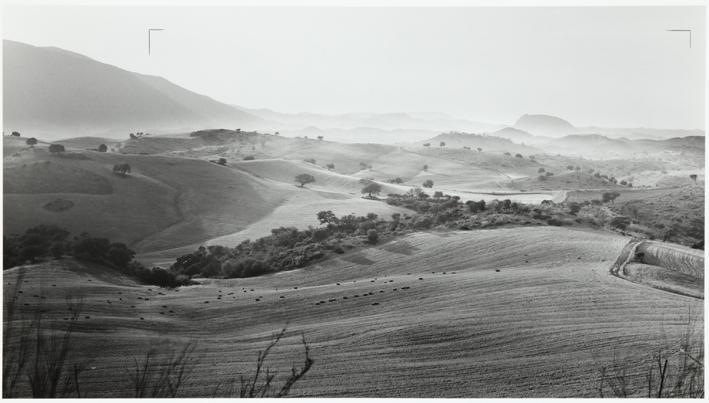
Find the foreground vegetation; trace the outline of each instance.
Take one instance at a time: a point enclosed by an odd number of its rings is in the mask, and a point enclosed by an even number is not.
[[[24,276],[21,269],[12,287],[5,287],[3,341],[3,398],[19,398],[23,397],[42,398],[90,398],[92,390],[87,390],[84,377],[93,360],[100,358],[85,354],[77,338],[79,318],[82,314],[83,301],[67,297],[68,322],[62,325],[46,315],[42,309],[36,309],[31,313],[18,309],[18,301]],[[176,349],[165,348],[151,349],[139,354],[133,361],[135,366],[125,368],[126,390],[130,391],[133,398],[170,398],[185,397],[185,390],[191,382],[191,375],[198,363],[201,352],[197,341],[193,340]],[[231,375],[220,381],[210,385],[202,385],[207,392],[203,396],[252,398],[257,397],[286,397],[295,384],[303,378],[315,363],[310,354],[310,347],[302,334],[303,358],[302,366],[294,366],[289,369],[290,375],[276,382],[276,372],[268,367],[269,354],[274,350],[285,335],[287,329],[283,328],[280,332],[274,334],[264,349],[260,349],[252,373],[232,378]],[[169,340],[165,339],[161,344],[170,345]]]

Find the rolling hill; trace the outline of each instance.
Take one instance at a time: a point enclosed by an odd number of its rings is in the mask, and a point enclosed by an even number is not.
[[[3,40],[3,66],[4,130],[18,130],[24,134],[53,140],[77,135],[126,136],[130,132],[165,132],[218,126],[237,127],[249,127],[263,123],[262,119],[210,98],[182,88],[160,77],[138,74],[96,61],[79,54],[53,47],[37,47],[17,42]]]
[[[518,119],[512,127],[535,135],[557,137],[572,134],[576,132],[576,128],[567,121],[563,119],[550,115],[536,114],[525,114]]]
[[[298,270],[249,279],[201,279],[199,285],[170,290],[140,285],[111,274],[109,270],[65,259],[24,267],[23,293],[16,300],[21,313],[43,307],[47,323],[61,326],[66,315],[65,297],[82,295],[85,303],[76,325],[79,359],[91,359],[91,370],[83,374],[84,389],[96,396],[129,397],[133,392],[127,372],[149,348],[155,348],[159,356],[197,339],[196,361],[187,380],[182,396],[205,396],[219,383],[230,382],[251,371],[259,351],[266,347],[270,335],[288,323],[288,333],[267,364],[281,380],[285,369],[300,362],[300,333],[308,341],[315,364],[310,372],[291,390],[294,397],[597,397],[601,366],[612,366],[622,345],[623,365],[636,370],[627,377],[630,390],[645,390],[644,368],[653,364],[652,353],[669,340],[679,339],[691,319],[699,332],[703,326],[703,301],[612,276],[609,271],[630,239],[602,232],[545,227],[437,233],[414,233],[395,241],[356,251]],[[21,269],[5,271],[6,284],[12,284]]]

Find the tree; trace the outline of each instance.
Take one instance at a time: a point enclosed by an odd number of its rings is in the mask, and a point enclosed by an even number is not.
[[[227,162],[226,158],[219,158],[217,162],[217,164],[224,166],[228,163]]]
[[[604,192],[602,195],[602,199],[603,203],[612,202],[614,202],[615,199],[620,196],[620,193],[616,192]]]
[[[312,175],[308,174],[300,174],[295,177],[295,181],[299,183],[301,188],[306,184],[315,182],[315,179]]]
[[[505,152],[504,155],[507,156],[511,156],[510,152]]]
[[[371,198],[373,193],[378,195],[381,191],[381,185],[375,182],[372,182],[367,185],[361,190],[361,193],[367,193],[369,198]]]
[[[430,179],[427,180],[423,182],[423,187],[428,188],[432,188],[434,184],[434,182]]]
[[[696,184],[697,178],[697,174],[690,174],[689,176]]]
[[[52,243],[49,249],[50,254],[56,259],[60,259],[63,255],[64,251],[64,243],[62,242],[58,242],[58,241]]]
[[[134,133],[130,133],[129,135],[130,139],[137,139],[137,137]]]
[[[131,172],[131,168],[129,164],[125,163],[121,163],[123,164],[115,164],[113,167],[113,173],[120,176],[125,176],[129,173]]]
[[[322,141],[324,137],[321,135],[316,137],[318,138],[317,139]]]
[[[430,147],[430,143],[424,143],[423,146],[426,147]]]
[[[545,171],[545,169],[541,167],[538,169],[538,173],[544,173]]]
[[[482,148],[481,147],[477,147],[477,151],[480,152],[482,152]]]
[[[378,232],[374,229],[369,229],[367,232],[367,238],[369,243],[372,244],[376,244],[378,240]]]
[[[54,154],[59,153],[65,152],[65,148],[63,145],[59,144],[51,144],[49,147],[49,151]]]
[[[569,210],[570,214],[575,215],[580,211],[581,207],[581,205],[577,202],[570,202],[568,205]]]
[[[443,192],[441,191],[435,191],[433,197],[433,198],[438,199],[443,197]]]
[[[567,165],[567,170],[574,170],[574,166],[572,165]]]
[[[317,213],[317,218],[321,224],[335,224],[339,221],[335,214],[330,210],[326,210],[328,211],[321,211]]]
[[[135,252],[127,248],[126,244],[120,243],[112,243],[109,247],[106,253],[106,259],[115,265],[120,268],[125,268],[133,259],[135,255]]]
[[[446,145],[447,144],[443,141],[440,142],[440,147],[445,147]]]
[[[21,136],[20,132],[16,131],[12,131],[11,136],[19,137]]]
[[[26,144],[31,147],[34,147],[38,142],[36,138],[32,137],[26,140]]]
[[[329,163],[325,166],[330,170],[334,170],[335,168],[335,167],[334,163]]]
[[[255,160],[255,156],[252,155],[248,155],[244,157],[243,160],[247,161],[251,160]]]
[[[428,166],[426,163],[423,167],[423,171],[428,171]]]
[[[98,146],[97,150],[100,152],[107,152],[108,148],[106,145],[107,144],[102,144]]]
[[[516,156],[514,157],[519,158],[523,158],[523,155],[519,153],[518,153],[514,155]]]

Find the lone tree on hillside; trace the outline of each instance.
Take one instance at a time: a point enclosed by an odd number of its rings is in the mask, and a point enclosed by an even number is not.
[[[65,148],[63,145],[59,144],[51,144],[49,147],[49,152],[55,154],[65,152]]]
[[[446,145],[447,144],[443,141],[440,142],[440,147],[445,147]]]
[[[115,164],[113,167],[113,173],[117,175],[125,177],[127,174],[131,172],[131,168],[129,164],[125,163],[121,163],[123,164]]]
[[[97,151],[102,152],[107,152],[108,148],[106,145],[107,144],[102,144],[97,147]]]
[[[227,162],[226,158],[219,158],[217,162],[217,164],[224,166],[228,163]]]
[[[697,174],[691,174],[689,175],[690,179],[692,179],[696,184],[697,178]]]
[[[38,142],[36,138],[32,137],[26,140],[26,144],[31,147],[34,147]]]
[[[317,139],[322,141],[324,137],[325,136],[319,135],[321,136],[317,136]]]
[[[378,194],[382,191],[381,185],[375,182],[371,182],[365,186],[361,191],[362,194],[367,193],[370,198],[372,197],[372,194]]]
[[[426,163],[423,167],[423,171],[428,171],[428,166]]]
[[[423,146],[426,147],[430,147],[430,143],[424,143]]]
[[[315,178],[312,175],[308,174],[300,174],[295,177],[295,181],[299,183],[301,188],[306,184],[315,182]]]
[[[423,182],[422,186],[426,188],[432,188],[434,184],[434,182],[430,179],[428,179]]]
[[[517,158],[523,158],[523,155],[519,153],[518,153],[514,156]]]
[[[482,148],[481,147],[477,147],[477,151],[480,152],[482,152]]]
[[[21,136],[20,132],[16,131],[12,131],[11,136],[19,137]]]
[[[545,168],[541,167],[538,169],[538,173],[543,173],[545,172]]]
[[[335,167],[334,163],[329,163],[325,166],[330,170],[334,170],[335,168]]]

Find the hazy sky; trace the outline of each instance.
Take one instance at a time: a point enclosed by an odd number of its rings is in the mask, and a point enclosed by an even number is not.
[[[4,8],[3,37],[35,45],[61,47],[128,70],[162,76],[179,85],[227,103],[290,112],[441,112],[465,118],[510,124],[523,113],[545,113],[560,116],[579,126],[591,125],[623,127],[704,128],[705,10],[699,7],[507,8],[242,8],[35,6]],[[153,55],[147,55],[147,28],[165,28],[153,35]],[[687,34],[665,31],[669,29],[693,29],[693,42],[690,50]]]

